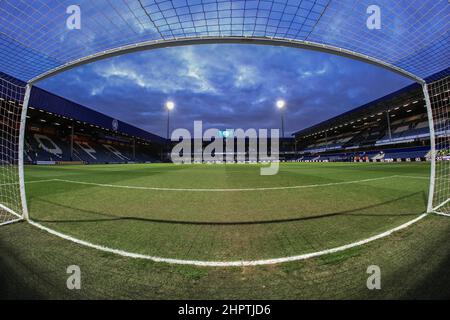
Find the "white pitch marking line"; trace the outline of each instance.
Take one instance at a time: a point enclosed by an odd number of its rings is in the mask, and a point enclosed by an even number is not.
[[[30,181],[26,181],[25,184],[41,183],[48,182],[52,182],[58,180],[56,179],[48,179],[44,180],[40,180]],[[5,186],[18,185],[21,183],[17,182],[12,183],[0,184],[0,186]]]
[[[413,179],[424,179],[429,180],[430,178],[426,176],[417,176],[401,175],[396,175],[396,177],[406,178]]]
[[[430,178],[431,177],[423,176],[417,176],[401,175],[395,175],[398,177],[414,179],[422,179],[429,180]],[[440,177],[436,177],[436,180],[441,180],[450,181],[450,179],[448,178]]]
[[[385,177],[358,180],[337,182],[333,183],[320,184],[304,185],[296,186],[274,187],[250,188],[210,189],[182,188],[172,188],[150,187],[133,186],[119,185],[103,184],[70,180],[60,179],[54,179],[53,181],[95,186],[104,187],[115,188],[130,189],[143,190],[166,191],[173,191],[196,192],[230,192],[253,191],[267,191],[274,190],[297,189],[310,188],[330,186],[340,185],[351,184],[374,181],[393,178],[398,177],[394,175]]]
[[[294,256],[271,259],[263,260],[235,261],[213,261],[185,260],[159,257],[135,253],[125,251],[111,248],[95,244],[69,236],[49,228],[30,220],[29,223],[36,227],[49,233],[64,239],[84,246],[130,258],[150,260],[156,262],[162,262],[171,264],[190,265],[208,267],[236,267],[251,266],[266,265],[303,260],[328,254],[342,251],[369,243],[371,242],[388,236],[395,232],[406,228],[426,217],[426,212],[418,217],[397,227],[372,237],[345,245],[321,251]]]
[[[397,177],[401,178],[420,179],[429,179],[429,177],[412,176],[402,175],[395,175],[391,176],[367,179],[360,180],[346,181],[332,183],[320,184],[304,185],[296,186],[274,187],[249,188],[219,189],[183,188],[148,187],[104,184],[94,183],[56,178],[52,179],[30,181],[26,181],[25,184],[29,184],[51,182],[64,182],[78,184],[91,185],[95,186],[117,188],[162,191],[181,191],[204,192],[224,192],[228,191],[232,192],[243,191],[255,191],[278,190],[291,189],[312,188],[317,187],[350,184],[388,179]],[[2,186],[18,185],[20,182],[0,184]]]

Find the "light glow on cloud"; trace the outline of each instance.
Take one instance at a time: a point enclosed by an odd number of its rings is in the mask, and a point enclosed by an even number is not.
[[[104,113],[160,135],[165,136],[164,120],[166,116],[163,106],[168,99],[176,100],[177,107],[171,119],[173,127],[191,128],[194,120],[203,120],[205,128],[217,126],[221,129],[234,128],[279,128],[279,115],[273,103],[281,97],[289,103],[286,119],[286,130],[287,134],[322,121],[408,85],[410,81],[386,70],[365,63],[323,53],[291,48],[234,44],[236,45],[201,45],[160,49],[126,55],[98,62],[74,69],[47,80],[39,85],[50,91]]]

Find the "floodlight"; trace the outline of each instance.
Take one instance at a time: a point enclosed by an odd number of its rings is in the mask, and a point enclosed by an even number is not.
[[[170,101],[166,102],[166,108],[169,110],[173,110],[175,106],[175,103],[173,101]]]
[[[281,109],[285,107],[286,103],[284,100],[278,100],[276,104],[279,109]]]

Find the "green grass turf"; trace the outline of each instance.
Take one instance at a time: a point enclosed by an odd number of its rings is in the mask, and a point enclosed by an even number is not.
[[[31,218],[53,229],[86,241],[118,249],[161,257],[194,260],[221,261],[277,258],[317,251],[350,243],[378,234],[412,219],[425,211],[428,185],[429,165],[422,163],[385,164],[345,163],[293,163],[281,165],[279,174],[272,176],[260,176],[258,165],[172,165],[162,164],[140,165],[112,165],[49,167],[35,166],[26,168],[26,180],[30,182],[43,179],[61,179],[101,184],[143,187],[221,189],[307,186],[388,177],[392,178],[347,184],[292,189],[225,192],[202,192],[126,189],[77,184],[59,181],[27,184],[28,201]]]
[[[431,215],[405,230],[400,231],[391,236],[354,249],[318,258],[275,265],[239,268],[227,268],[183,266],[126,258],[77,245],[53,236],[26,223],[17,223],[0,228],[0,298],[15,299],[198,299],[400,299],[450,299],[450,243],[447,238],[450,231],[450,218]],[[82,286],[80,291],[71,291],[66,288],[67,267],[74,264],[80,266]],[[375,264],[381,267],[381,290],[369,291],[366,286],[367,267]]]
[[[450,263],[448,235],[450,231],[450,218],[431,215],[411,226],[390,236],[360,247],[334,254],[306,260],[266,266],[235,268],[200,267],[173,265],[123,257],[84,247],[51,235],[26,223],[17,223],[0,228],[0,298],[40,298],[87,299],[110,298],[135,299],[300,299],[322,298],[331,299],[439,298],[450,299]],[[223,187],[225,180],[213,179],[203,171],[232,170],[217,167],[181,168],[154,165],[149,166],[35,167],[27,168],[27,181],[54,178],[75,179],[116,183],[133,182],[165,185],[194,187],[210,183]],[[289,170],[300,171],[305,180],[288,177],[282,182],[296,184],[307,184],[335,180],[346,180],[395,174],[421,176],[427,176],[428,169],[427,165],[407,164],[387,164],[379,165],[357,164],[298,164],[283,166],[282,175],[290,177]],[[63,190],[55,191],[51,185],[28,184],[28,192],[32,217],[38,220],[39,199],[44,199],[55,192],[64,194]],[[82,274],[82,290],[72,292],[66,288],[66,268],[72,264],[80,265]],[[382,273],[382,290],[370,292],[366,287],[367,267],[374,264],[380,266]],[[175,174],[175,169],[186,176],[194,176],[197,169],[204,173],[196,182],[180,179],[177,185],[168,177]],[[426,183],[413,190],[412,181],[405,178],[402,182],[406,190],[403,194],[422,192],[426,187]],[[411,212],[415,214],[424,210],[424,198],[417,200],[418,208],[411,205]],[[396,188],[394,182],[390,181],[382,187],[393,192],[401,188]],[[266,178],[252,177],[252,185],[267,183]],[[230,185],[248,186],[246,182],[233,175],[236,181]],[[339,204],[347,202],[343,199],[323,199]],[[124,245],[129,240],[116,237],[118,244]],[[67,201],[77,205],[76,200],[66,193]],[[61,224],[42,222],[59,230]],[[147,170],[163,171],[160,173],[142,175]],[[384,228],[389,227],[389,221],[383,214]],[[241,169],[238,165],[234,170],[248,172],[250,167]],[[61,185],[67,192],[74,187]],[[95,197],[94,188],[88,188],[90,194]],[[359,217],[343,215],[348,220]],[[215,174],[224,179],[223,172]],[[328,223],[322,227],[334,227]],[[67,231],[74,232],[73,226]],[[334,172],[332,180],[329,172]],[[81,213],[71,213],[77,216]]]

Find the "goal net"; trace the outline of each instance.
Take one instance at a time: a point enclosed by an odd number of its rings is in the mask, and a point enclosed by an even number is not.
[[[450,117],[450,76],[439,80],[428,85],[428,89],[433,115],[433,120],[435,133],[436,155],[435,175],[434,184],[433,211],[442,214],[450,216]]]
[[[25,88],[7,77],[0,74],[0,101],[1,105],[0,114],[0,206],[0,226],[20,220],[23,212],[21,201],[19,177],[19,150],[20,128],[22,108],[25,92]]]

